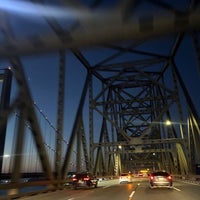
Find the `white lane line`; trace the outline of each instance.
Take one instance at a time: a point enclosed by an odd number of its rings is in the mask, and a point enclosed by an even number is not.
[[[129,200],[131,200],[132,199],[135,192],[136,191],[132,191],[132,192],[129,196]]]
[[[175,187],[172,188],[180,192],[181,190]]]
[[[132,192],[129,196],[129,199],[127,200],[132,200],[134,193],[135,195],[135,190],[133,191]],[[140,184],[139,182],[137,185],[137,188]]]
[[[103,189],[105,189],[111,187],[110,185],[108,186],[104,186]]]

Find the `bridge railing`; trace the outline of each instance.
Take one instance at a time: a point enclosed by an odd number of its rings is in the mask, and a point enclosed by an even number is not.
[[[192,182],[200,184],[200,175],[173,175],[174,178],[179,180]]]

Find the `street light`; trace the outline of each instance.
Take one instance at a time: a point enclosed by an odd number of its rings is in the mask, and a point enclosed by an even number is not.
[[[169,126],[173,123],[169,120],[166,120],[165,124],[167,125],[165,126]]]

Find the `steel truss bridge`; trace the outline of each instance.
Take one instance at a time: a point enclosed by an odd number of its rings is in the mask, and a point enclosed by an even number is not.
[[[200,163],[200,121],[197,108],[188,88],[188,80],[194,89],[199,87],[200,53],[200,40],[199,36],[200,20],[200,1],[180,2],[176,3],[154,0],[134,1],[128,0],[109,3],[105,1],[98,0],[83,4],[73,1],[38,1],[13,1],[13,7],[23,8],[25,4],[27,9],[41,9],[41,13],[33,18],[39,23],[34,23],[32,18],[26,18],[8,6],[1,6],[0,41],[0,56],[2,63],[8,63],[1,70],[0,133],[0,164],[2,176],[9,173],[11,182],[5,186],[10,189],[16,189],[21,182],[22,173],[44,173],[44,177],[49,180],[48,184],[58,188],[64,182],[69,171],[89,171],[97,175],[117,175],[123,171],[149,168],[150,170],[163,169],[175,174],[188,175],[196,173],[196,165]],[[34,101],[27,76],[25,72],[26,66],[24,59],[29,58],[36,59],[48,55],[56,57],[57,61],[58,80],[53,83],[57,89],[57,103],[55,108],[56,122],[52,124],[46,115]],[[77,63],[82,67],[84,82],[74,81],[82,86],[80,97],[77,104],[72,127],[70,133],[66,133],[64,127],[66,120],[72,114],[64,111],[69,110],[66,104],[67,98],[74,98],[66,95],[67,69],[74,68]],[[188,73],[195,69],[198,82],[188,79],[182,73]],[[69,55],[74,59],[76,64],[68,65]],[[53,7],[62,17],[50,13]],[[195,98],[199,99],[199,91],[196,91]],[[10,154],[5,154],[6,148]],[[186,64],[187,59],[192,60]],[[13,124],[14,129],[9,128]],[[34,16],[35,12],[30,12]],[[48,78],[48,68],[46,74]]]

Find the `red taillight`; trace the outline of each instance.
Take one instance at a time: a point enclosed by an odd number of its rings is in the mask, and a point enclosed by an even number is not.
[[[150,176],[150,179],[153,180],[154,178],[154,176]]]
[[[73,178],[72,181],[77,181],[77,178]]]
[[[168,178],[167,176],[168,180],[172,180],[172,176],[168,176]]]
[[[90,179],[90,178],[87,177],[82,180],[87,181]]]

